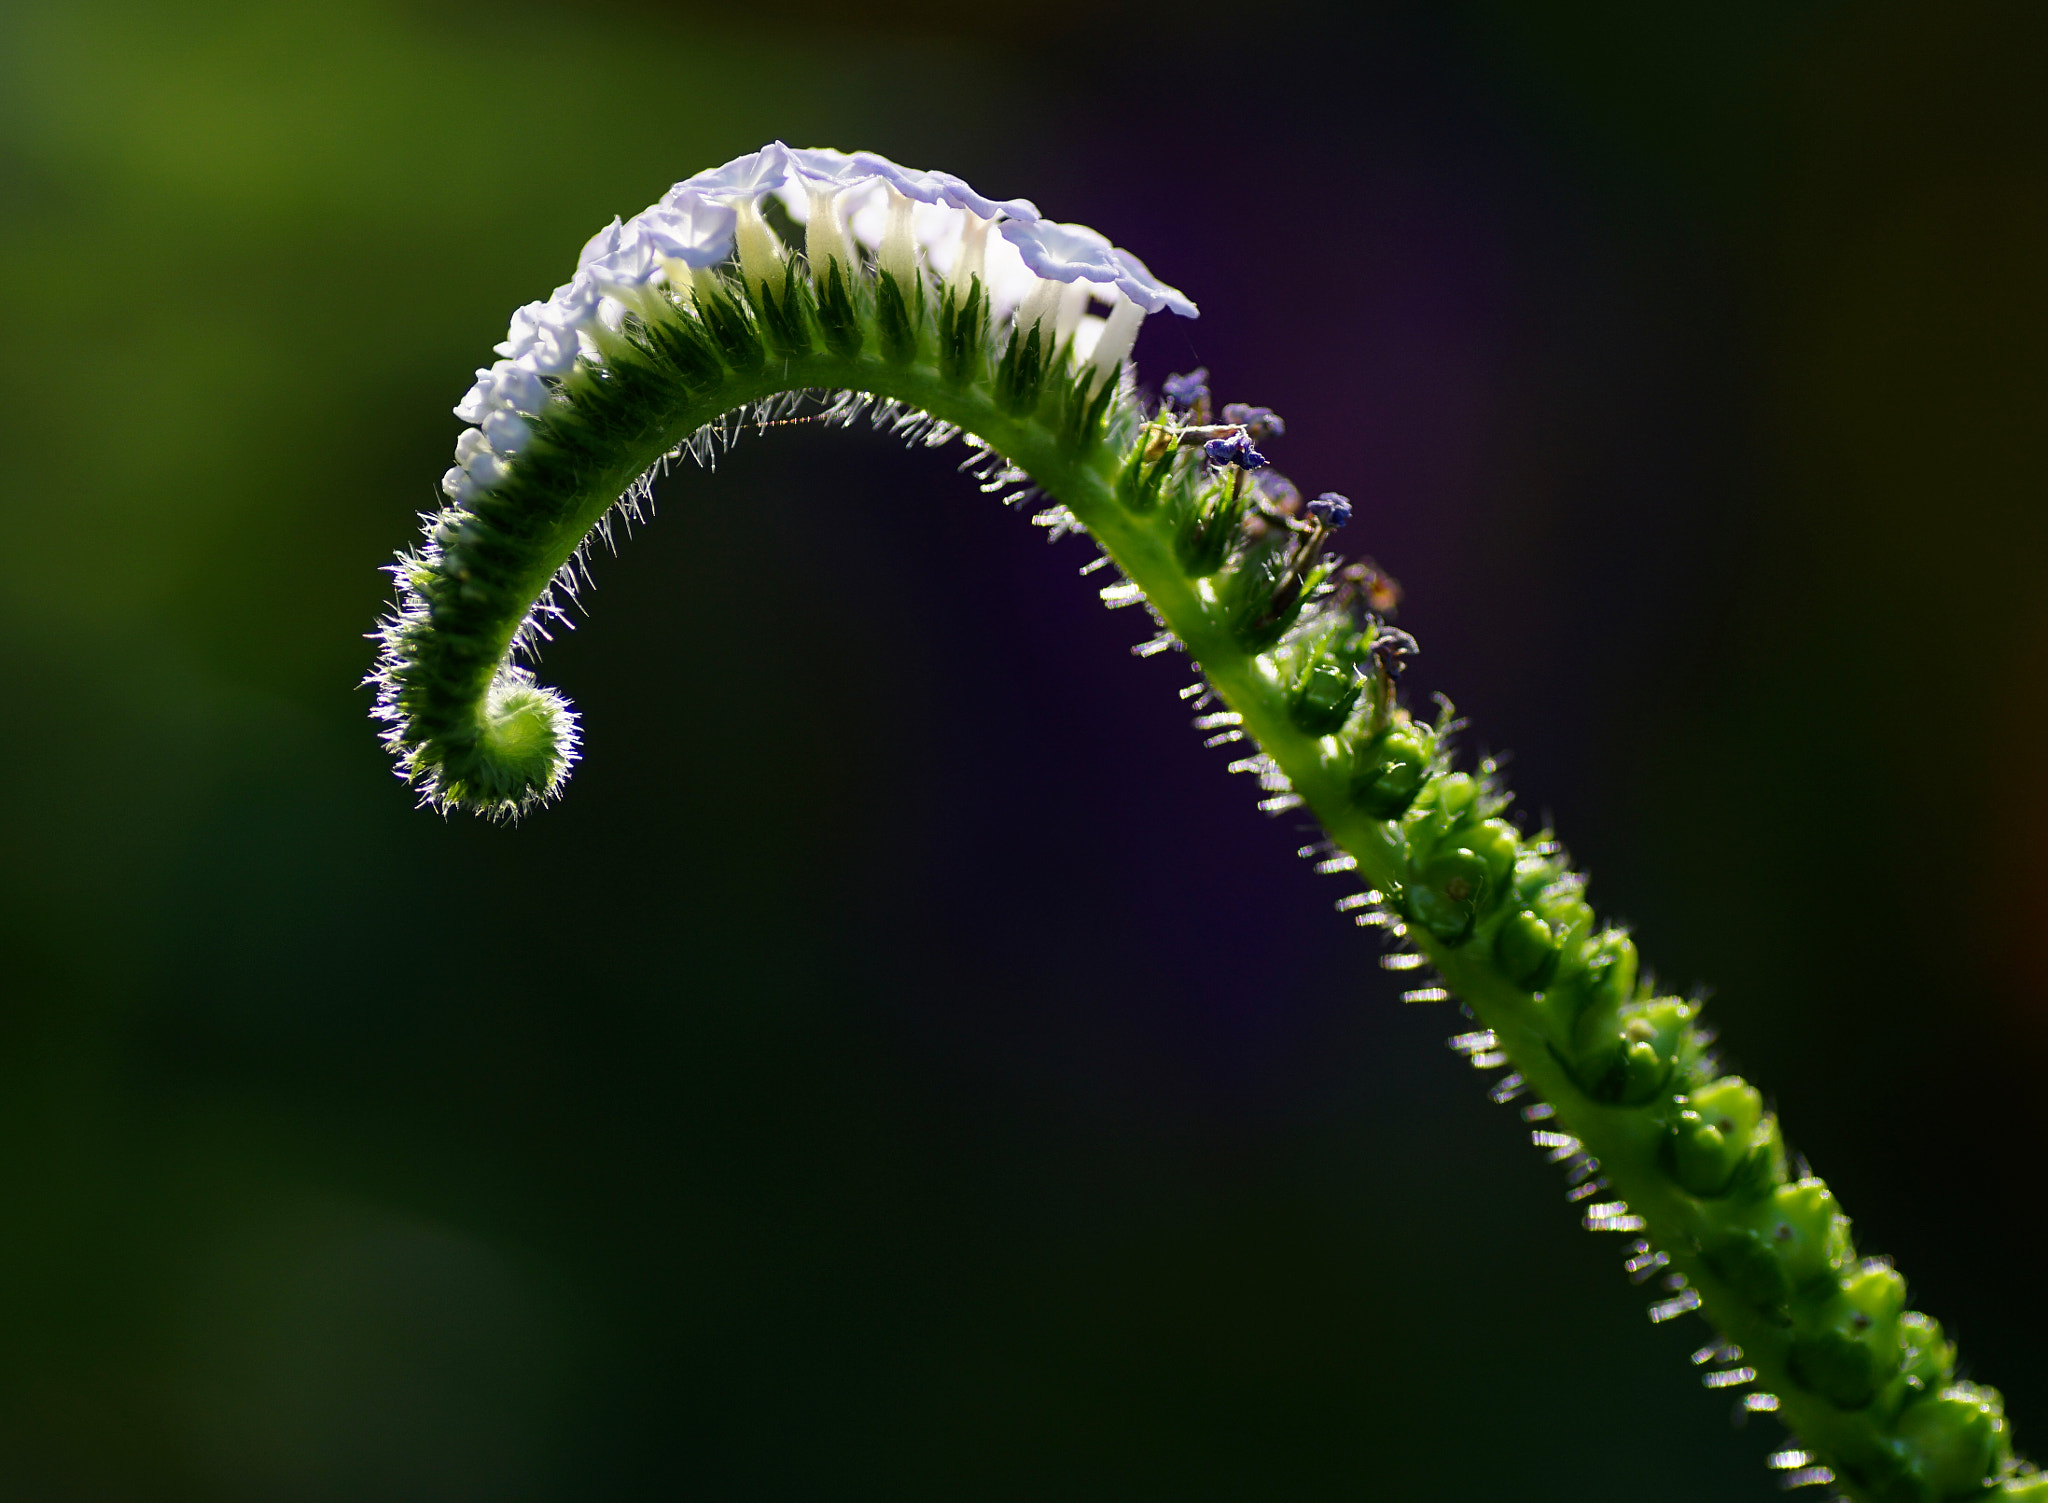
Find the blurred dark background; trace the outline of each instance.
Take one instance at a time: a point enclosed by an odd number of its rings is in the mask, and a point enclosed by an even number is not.
[[[2048,13],[2033,5],[1492,3],[993,11],[951,6],[16,1],[0,13],[0,224],[5,834],[0,839],[0,1482],[15,1499],[251,1500],[922,1497],[1763,1499],[1773,1426],[1738,1431],[1684,1360],[1706,1331],[1650,1327],[1611,1240],[1579,1232],[1558,1180],[1442,1045],[1455,1012],[1411,1007],[1251,792],[1187,729],[1180,661],[1128,657],[1142,623],[1097,604],[1081,542],[1054,546],[952,473],[959,455],[794,428],[664,484],[659,519],[599,569],[591,620],[543,664],[586,714],[588,756],[563,804],[514,829],[414,812],[366,722],[370,627],[459,426],[448,411],[516,305],[561,281],[592,229],[764,139],[875,148],[1102,228],[1203,304],[1199,323],[1154,320],[1139,351],[1146,377],[1207,363],[1220,391],[1285,413],[1284,469],[1363,503],[1350,537],[1407,583],[1418,693],[1443,689],[1563,834],[1673,986],[1710,983],[1732,1062],[1781,1095],[1791,1133],[2013,1407],[2021,1447],[2048,1452],[2048,1286],[2042,1283],[2048,680]]]

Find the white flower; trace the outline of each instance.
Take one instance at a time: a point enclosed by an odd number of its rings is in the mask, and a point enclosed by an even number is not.
[[[579,259],[579,272],[588,276],[595,287],[609,295],[635,292],[663,279],[664,273],[661,250],[644,230],[639,219],[624,225],[615,217],[611,225],[587,242]]]
[[[1038,276],[1064,282],[1082,280],[1114,287],[1149,314],[1166,308],[1183,317],[1197,317],[1195,305],[1177,290],[1156,279],[1138,258],[1117,248],[1097,232],[1079,224],[1057,224],[1043,219],[1034,221],[1007,221],[999,227],[1003,236],[1016,246],[1028,267]]]
[[[459,465],[445,472],[441,480],[441,489],[450,499],[460,505],[466,505],[480,493],[475,483]]]
[[[518,413],[537,415],[545,409],[549,394],[548,389],[534,371],[509,360],[499,362],[491,369],[496,377],[495,398],[500,405]]]
[[[454,453],[455,460],[458,466],[466,467],[475,456],[487,450],[489,446],[484,434],[478,428],[467,428],[458,438]]]
[[[492,450],[509,460],[525,448],[532,436],[532,428],[525,418],[504,408],[499,408],[488,415],[483,421],[482,430]]]
[[[783,256],[778,240],[759,214],[760,198],[782,187],[796,168],[789,148],[779,141],[720,166],[696,175],[671,189],[657,207],[681,207],[692,195],[731,206],[736,215],[735,234],[743,275],[750,281],[774,288],[781,281]]]
[[[1111,241],[1085,225],[1040,221],[1008,221],[999,227],[1003,237],[1016,246],[1027,266],[1039,277],[1062,282],[1081,280],[1113,286],[1121,273]]]
[[[792,168],[790,149],[778,140],[755,152],[743,155],[719,167],[698,173],[671,189],[661,202],[662,207],[690,192],[720,202],[754,201],[783,185]]]
[[[492,411],[504,409],[531,415],[543,411],[548,397],[548,389],[535,372],[508,358],[476,372],[477,380],[453,412],[467,423],[480,424]]]
[[[711,268],[724,260],[733,251],[736,212],[728,205],[679,186],[658,203],[635,218],[640,231],[659,255],[693,269]],[[680,286],[682,279],[671,275],[671,281]]]
[[[1178,316],[1193,319],[1199,316],[1197,306],[1177,289],[1157,279],[1139,258],[1119,247],[1113,252],[1124,274],[1118,278],[1119,291],[1142,307],[1147,314],[1166,309]]]
[[[463,467],[469,478],[484,490],[489,490],[501,482],[508,472],[505,463],[499,456],[488,449],[484,449],[469,459]]]
[[[934,172],[929,176],[939,184],[941,196],[945,202],[972,213],[981,219],[993,219],[1000,215],[1010,220],[1027,221],[1041,218],[1035,205],[1028,199],[993,200],[979,194],[962,179],[950,173]]]
[[[514,314],[507,339],[496,346],[498,352],[538,374],[563,374],[572,368],[580,350],[575,331],[593,322],[601,295],[587,273],[579,272],[576,278],[558,289],[547,302],[527,304]]]
[[[877,174],[909,199],[926,204],[943,203],[950,207],[966,210],[983,219],[993,219],[1003,214],[1016,219],[1037,219],[1038,211],[1030,201],[1022,199],[992,200],[978,193],[962,179],[949,173],[906,168],[876,153],[863,151],[853,154],[852,162]]]
[[[453,410],[455,416],[468,423],[479,423],[497,401],[498,377],[496,367],[476,370],[476,381]]]
[[[840,191],[870,183],[883,174],[867,158],[868,154],[851,155],[831,148],[784,148],[790,175],[800,184],[806,186],[816,185]]]
[[[825,148],[788,149],[792,179],[777,193],[807,227],[805,252],[814,273],[822,279],[829,261],[838,261],[850,273],[858,265],[841,212],[844,195],[874,183],[877,174],[842,152]],[[802,211],[796,207],[801,197]]]
[[[1090,389],[1101,379],[1116,381],[1123,363],[1130,353],[1147,312],[1137,301],[1119,293],[1108,317],[1086,351],[1085,374]],[[1077,337],[1076,354],[1079,358],[1084,353]]]
[[[854,154],[850,160],[873,177],[877,177],[912,201],[935,205],[941,201],[941,187],[933,174],[917,169],[904,167],[877,153],[862,150]]]
[[[539,375],[566,375],[574,366],[582,350],[576,329],[548,326],[539,329],[533,342],[518,358],[520,363]]]

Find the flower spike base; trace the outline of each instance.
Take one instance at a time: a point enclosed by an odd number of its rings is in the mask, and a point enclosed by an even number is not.
[[[1451,721],[1419,722],[1400,703],[1397,677],[1414,641],[1382,620],[1395,591],[1368,563],[1345,565],[1327,550],[1352,507],[1330,492],[1305,503],[1264,454],[1285,425],[1266,409],[1212,406],[1203,373],[1170,379],[1157,409],[1138,401],[1125,361],[1145,316],[1195,307],[1092,229],[1047,222],[1026,200],[992,201],[949,174],[911,170],[879,157],[774,145],[679,184],[658,206],[593,238],[571,283],[521,312],[456,413],[468,422],[422,547],[398,559],[399,604],[383,625],[378,710],[401,773],[435,806],[511,818],[559,794],[577,754],[574,712],[520,665],[576,590],[592,535],[607,536],[614,507],[636,516],[653,474],[683,453],[705,458],[744,421],[773,421],[814,401],[828,420],[870,419],[932,444],[960,435],[977,449],[984,488],[1050,496],[1041,523],[1089,533],[1115,568],[1104,601],[1146,606],[1159,630],[1135,652],[1185,651],[1199,667],[1195,724],[1218,744],[1242,741],[1268,811],[1308,808],[1329,839],[1302,852],[1351,889],[1336,905],[1393,942],[1382,964],[1410,975],[1407,1002],[1463,1001],[1475,1024],[1452,1039],[1565,1173],[1587,1229],[1622,1236],[1630,1277],[1653,1288],[1652,1320],[1699,1314],[1715,1334],[1694,1356],[1708,1388],[1735,1390],[1747,1411],[1775,1413],[1800,1439],[1769,1458],[1785,1486],[1824,1486],[1869,1503],[2048,1502],[2048,1475],[2015,1460],[1997,1392],[1955,1379],[1955,1352],[1886,1259],[1859,1256],[1846,1217],[1821,1179],[1791,1173],[1781,1127],[1754,1086],[1718,1072],[1694,1003],[1655,993],[1627,933],[1599,924],[1558,842],[1516,826],[1494,767],[1454,770]]]

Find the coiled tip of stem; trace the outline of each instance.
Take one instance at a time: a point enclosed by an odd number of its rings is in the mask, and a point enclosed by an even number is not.
[[[486,697],[472,735],[430,737],[402,749],[400,774],[420,788],[425,802],[445,812],[458,809],[508,821],[559,795],[578,756],[579,720],[564,696],[535,682],[524,669],[501,668]]]

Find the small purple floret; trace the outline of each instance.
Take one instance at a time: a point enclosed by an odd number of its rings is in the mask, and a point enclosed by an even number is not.
[[[1258,440],[1283,436],[1285,432],[1285,421],[1270,409],[1241,403],[1231,403],[1222,408],[1222,420],[1227,423],[1242,425]]]
[[[1170,375],[1162,385],[1162,395],[1167,402],[1182,410],[1192,409],[1209,395],[1207,368],[1198,368],[1191,373]]]
[[[1327,528],[1334,530],[1344,527],[1350,521],[1352,513],[1352,503],[1343,495],[1336,493],[1324,493],[1308,503],[1306,508],[1310,516]]]
[[[1288,479],[1276,470],[1269,469],[1259,473],[1255,482],[1257,494],[1270,508],[1288,515],[1297,514],[1301,508],[1301,498],[1298,488]]]
[[[1254,447],[1252,440],[1247,434],[1240,432],[1230,436],[1209,440],[1204,446],[1204,452],[1209,461],[1219,467],[1234,465],[1248,471],[1263,469],[1271,462]]]

